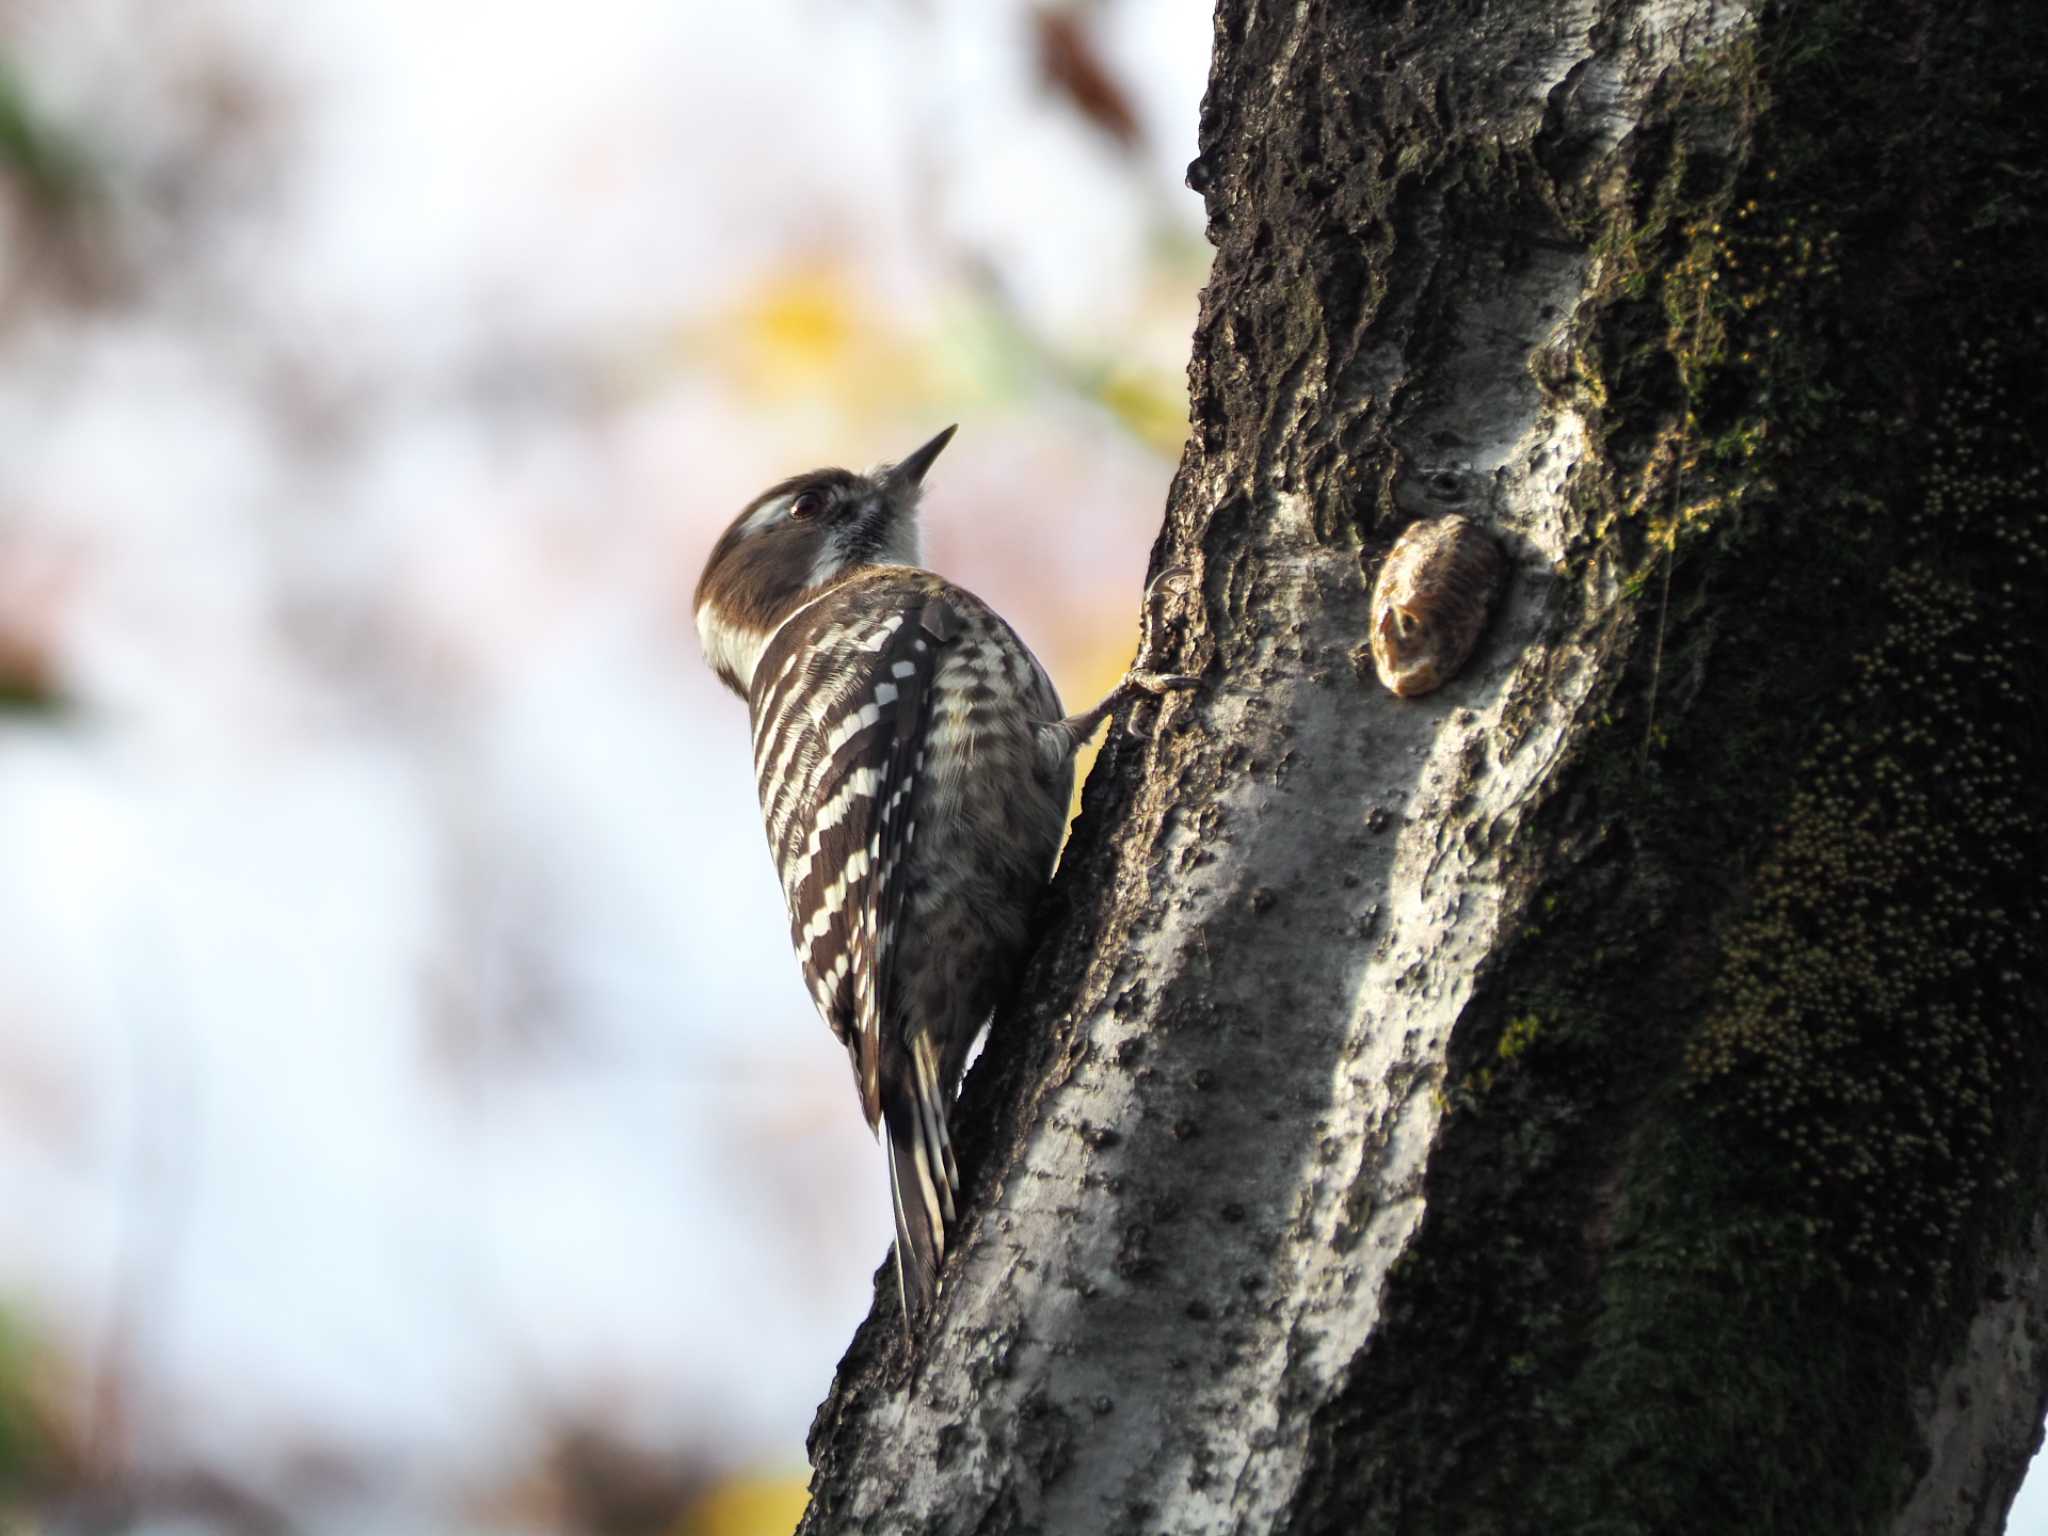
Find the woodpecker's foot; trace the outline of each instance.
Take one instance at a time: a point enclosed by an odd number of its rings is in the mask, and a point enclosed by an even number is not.
[[[1041,728],[1042,738],[1048,745],[1048,756],[1056,762],[1076,751],[1092,737],[1110,715],[1124,715],[1128,705],[1141,695],[1154,697],[1199,686],[1199,678],[1190,675],[1166,673],[1139,667],[1132,669],[1104,699],[1091,709]],[[1127,719],[1126,730],[1141,740],[1145,736]]]
[[[1191,588],[1194,576],[1189,567],[1177,565],[1164,568],[1148,585],[1145,594],[1140,648],[1133,666],[1113,690],[1093,708],[1037,727],[1042,769],[1050,774],[1060,769],[1112,714],[1125,716],[1127,734],[1142,740],[1149,735],[1126,710],[1141,695],[1157,699],[1167,693],[1195,688],[1200,680],[1196,676],[1165,671],[1158,663],[1166,649],[1160,593]]]
[[[1120,705],[1129,703],[1141,694],[1157,699],[1168,693],[1193,689],[1199,685],[1200,678],[1190,675],[1135,670],[1128,674],[1113,697]],[[1122,717],[1126,736],[1138,740],[1150,739],[1150,729],[1142,724],[1137,711],[1114,710]]]
[[[1140,693],[1156,696],[1166,693],[1191,689],[1199,686],[1201,679],[1192,674],[1167,673],[1151,670],[1133,669],[1122,681],[1112,698],[1126,700],[1132,695]]]
[[[1103,707],[1122,716],[1127,737],[1145,740],[1151,733],[1141,725],[1138,711],[1125,712],[1118,708],[1142,694],[1158,699],[1167,693],[1197,687],[1198,677],[1164,670],[1160,663],[1166,651],[1167,604],[1161,601],[1162,594],[1171,594],[1182,602],[1196,588],[1192,568],[1177,564],[1162,569],[1148,584],[1144,598],[1140,648],[1133,666]]]

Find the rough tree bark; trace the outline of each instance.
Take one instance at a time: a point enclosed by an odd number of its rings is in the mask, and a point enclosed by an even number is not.
[[[1196,165],[1217,251],[1191,364],[1192,432],[1157,553],[1199,577],[1174,627],[1178,663],[1205,681],[1165,704],[1149,739],[1119,738],[1094,776],[1028,984],[969,1083],[962,1116],[973,1204],[936,1313],[908,1364],[886,1282],[814,1427],[812,1532],[1996,1532],[2048,1407],[2043,725],[2048,497],[2042,482],[2048,36],[2035,0],[1822,0],[1757,8],[1711,0],[1442,0],[1410,5],[1222,0]],[[1490,525],[1514,566],[1500,611],[1467,672],[1438,695],[1397,701],[1362,667],[1372,569],[1406,520],[1454,508]]]

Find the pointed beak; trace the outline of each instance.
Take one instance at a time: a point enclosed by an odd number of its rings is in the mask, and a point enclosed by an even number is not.
[[[920,484],[930,466],[958,430],[956,425],[950,425],[898,463],[889,471],[888,480],[893,486],[915,486]]]

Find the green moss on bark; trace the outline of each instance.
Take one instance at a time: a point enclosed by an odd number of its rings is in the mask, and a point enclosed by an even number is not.
[[[2022,601],[2038,597],[2048,561],[2048,498],[1999,373],[2000,346],[1986,340],[1965,354],[1967,372],[1941,417],[1922,511],[1911,520],[1909,554],[1882,581],[1888,620],[1875,645],[1855,657],[1855,685],[1818,736],[1745,914],[1728,933],[1716,1007],[1693,1044],[1688,1064],[1709,1111],[1738,1135],[1763,1137],[1783,1165],[1788,1200],[1845,1283],[1879,1298],[1949,1297],[1975,1231],[2023,1172],[2004,1128],[2016,1107],[2003,1101],[2040,1074],[2043,1041],[2025,982],[2041,973],[2043,875],[2037,866],[2048,837],[2031,784],[2039,770],[2020,756],[2034,647]]]

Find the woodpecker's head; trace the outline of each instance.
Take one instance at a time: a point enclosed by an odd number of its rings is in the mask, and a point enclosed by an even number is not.
[[[769,488],[743,509],[714,546],[695,593],[695,614],[705,654],[719,677],[745,697],[755,664],[777,626],[799,607],[848,574],[875,565],[913,565],[919,558],[918,508],[923,476],[957,429],[949,426],[900,462],[879,464],[864,475],[833,467],[796,475]]]

